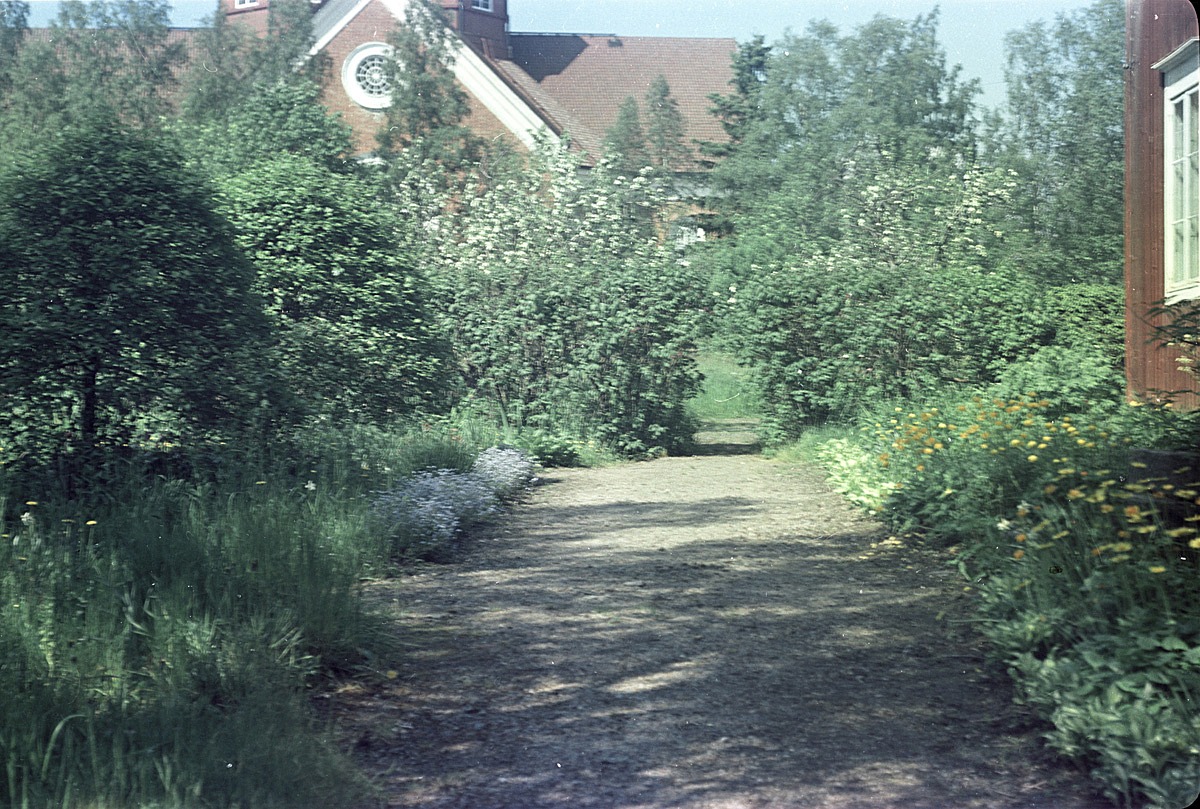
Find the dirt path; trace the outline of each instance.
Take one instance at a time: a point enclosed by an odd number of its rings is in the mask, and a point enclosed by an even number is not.
[[[959,583],[930,553],[902,546],[842,503],[814,470],[790,470],[751,454],[668,459],[614,468],[554,471],[498,530],[475,540],[461,563],[421,569],[379,593],[393,604],[409,655],[397,678],[378,687],[348,687],[336,696],[336,711],[358,758],[385,786],[387,807],[698,809],[761,807],[829,809],[1102,809],[1084,778],[1040,752],[1036,727],[1014,706],[1004,674],[988,667],[965,619],[968,608]]]

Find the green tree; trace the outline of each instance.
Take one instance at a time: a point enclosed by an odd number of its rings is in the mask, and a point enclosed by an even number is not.
[[[206,26],[195,32],[192,61],[196,69],[189,71],[185,79],[182,118],[191,125],[207,124],[220,125],[239,112],[244,105],[255,103],[253,96],[277,85],[309,85],[319,88],[329,64],[325,55],[309,55],[313,41],[311,4],[306,0],[274,0],[268,10],[268,29],[265,37],[256,36],[243,26],[230,22],[222,10],[215,12]]]
[[[531,169],[506,177],[481,193],[466,196],[460,209],[444,217],[428,235],[435,243],[436,310],[452,343],[468,401],[513,425],[588,435],[632,455],[681,446],[691,435],[684,404],[696,390],[698,378],[693,358],[696,321],[704,300],[694,269],[664,246],[652,229],[631,227],[627,212],[632,205],[652,210],[661,204],[656,183],[646,176],[623,178],[605,164],[584,175],[564,148],[547,148]]]
[[[662,171],[669,171],[685,167],[691,155],[684,142],[684,121],[677,102],[671,94],[668,80],[660,73],[651,83],[646,95],[647,121],[645,132],[647,157],[650,165]]]
[[[277,363],[294,400],[306,412],[345,421],[383,423],[436,401],[446,367],[424,308],[424,284],[399,247],[394,218],[377,201],[374,185],[356,176],[335,173],[305,155],[281,154],[259,163],[222,183],[225,212],[238,228],[237,242],[258,268],[256,290],[261,296],[278,342]]]
[[[66,125],[98,115],[114,115],[129,125],[144,129],[156,129],[172,113],[176,88],[176,71],[184,59],[182,45],[169,37],[169,3],[164,0],[97,0],[89,3],[67,0],[61,5],[58,17],[50,24],[51,35],[48,41],[26,41],[18,51],[13,65],[5,133],[12,141],[33,142]]]
[[[731,81],[734,91],[727,95],[713,94],[708,97],[713,105],[710,112],[719,119],[728,137],[728,142],[705,142],[701,144],[701,153],[714,158],[729,157],[745,139],[750,125],[760,114],[760,92],[766,80],[771,47],[765,44],[763,36],[757,35],[749,41],[740,44],[732,63],[734,77]]]
[[[937,210],[955,205],[964,171],[975,165],[973,101],[977,83],[960,81],[958,68],[949,69],[937,40],[937,15],[931,14],[908,22],[880,16],[843,38],[829,23],[813,23],[802,36],[790,35],[770,51],[761,87],[754,91],[755,115],[747,119],[743,137],[713,172],[715,207],[732,235],[705,250],[701,259],[712,269],[714,290],[749,279],[761,268],[809,255],[831,251],[845,238],[857,243],[870,237],[853,213],[873,187],[895,189],[895,182],[910,182],[920,198],[909,198],[904,215],[934,221]]]
[[[403,150],[416,151],[418,161],[433,160],[452,170],[465,166],[480,157],[481,143],[463,123],[469,112],[467,95],[455,81],[453,70],[455,57],[452,37],[439,10],[426,0],[417,0],[408,5],[403,23],[395,28],[388,39],[393,51],[389,64],[391,97],[384,125],[377,137],[384,155],[391,155]]]
[[[5,291],[0,307],[0,408],[5,414],[6,443],[35,458],[57,453],[88,453],[103,442],[112,447],[137,435],[167,429],[191,439],[214,430],[228,432],[247,424],[264,391],[256,359],[263,356],[265,336],[259,303],[250,291],[254,272],[234,243],[232,230],[214,211],[214,195],[203,179],[183,167],[182,158],[169,145],[108,120],[72,123],[0,175],[0,251]]]
[[[311,80],[299,79],[244,87],[221,121],[179,122],[177,129],[195,160],[215,176],[228,176],[245,170],[260,162],[284,153],[303,156],[330,170],[348,172],[356,169],[348,159],[352,152],[351,129],[340,117],[328,111],[320,101],[321,88]]]
[[[612,126],[606,134],[605,147],[618,171],[633,176],[650,164],[647,152],[646,136],[641,124],[638,102],[633,96],[627,96],[620,105],[617,117]]]
[[[1008,35],[1005,40],[1008,95],[1005,116],[996,123],[992,141],[993,161],[1017,174],[1020,189],[1011,229],[1025,234],[1025,243],[1014,250],[1013,259],[1041,279],[1053,283],[1119,283],[1123,275],[1123,193],[1124,183],[1123,72],[1125,10],[1121,0],[1099,0],[1087,9],[1058,16],[1053,26],[1038,21]]]
[[[2,116],[13,87],[13,72],[16,66],[19,51],[28,32],[29,3],[19,0],[0,0],[0,116]]]

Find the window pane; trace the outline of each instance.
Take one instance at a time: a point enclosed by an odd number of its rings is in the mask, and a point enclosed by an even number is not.
[[[1200,276],[1200,219],[1194,216],[1190,219],[1189,228],[1189,242],[1188,249],[1182,258],[1185,263],[1183,274],[1186,279],[1194,280]]]
[[[1173,193],[1170,205],[1169,216],[1172,222],[1178,221],[1186,217],[1186,191],[1188,184],[1185,169],[1185,162],[1181,160],[1176,160],[1173,165],[1172,189]]]
[[[1185,109],[1184,100],[1173,103],[1174,116],[1173,114],[1173,130],[1171,160],[1177,160],[1184,156],[1186,140],[1185,137]]]
[[[1188,118],[1188,127],[1189,131],[1188,146],[1188,152],[1194,155],[1200,148],[1200,127],[1197,126],[1200,121],[1200,91],[1190,93],[1188,97],[1190,108]]]

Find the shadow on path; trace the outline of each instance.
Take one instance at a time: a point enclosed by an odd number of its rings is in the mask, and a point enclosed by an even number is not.
[[[958,586],[941,564],[880,534],[879,527],[846,508],[813,474],[788,474],[762,458],[678,458],[613,468],[554,472],[555,485],[541,491],[459,565],[425,569],[392,587],[410,652],[394,681],[363,697],[377,714],[358,735],[357,752],[389,790],[386,806],[534,809],[538,807],[908,809],[1100,809],[1084,781],[1041,754],[1034,727],[1014,708],[1004,675],[986,665],[974,635],[941,619],[963,612]]]

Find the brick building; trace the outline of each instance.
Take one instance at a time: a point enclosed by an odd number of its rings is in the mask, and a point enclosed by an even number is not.
[[[466,124],[486,138],[505,138],[529,148],[538,136],[555,139],[567,136],[587,161],[600,155],[606,133],[616,119],[620,103],[631,95],[643,105],[647,90],[658,75],[664,76],[684,118],[685,144],[692,148],[692,158],[675,168],[684,172],[698,168],[695,146],[700,141],[722,141],[726,135],[709,110],[709,94],[730,92],[731,60],[738,46],[734,39],[634,37],[594,34],[518,34],[509,30],[508,0],[438,0],[456,37],[455,77],[469,97],[471,112]],[[326,54],[331,64],[323,100],[352,126],[358,151],[371,152],[390,97],[384,65],[390,31],[403,22],[409,0],[313,0],[314,53]],[[265,33],[270,0],[219,0],[229,19]]]

